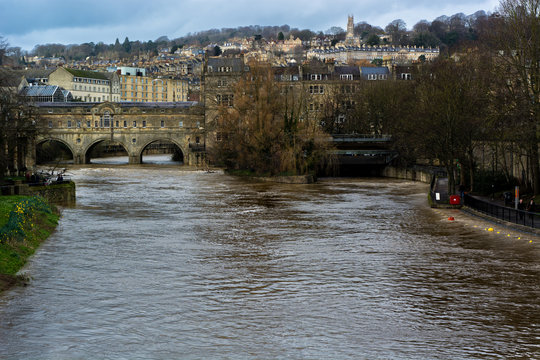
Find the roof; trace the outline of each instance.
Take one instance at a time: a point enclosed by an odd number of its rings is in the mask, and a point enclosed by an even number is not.
[[[22,89],[21,94],[21,95],[28,96],[52,96],[58,91],[59,87],[55,85],[37,85],[33,86],[27,86]]]
[[[66,68],[64,66],[64,69],[73,75],[77,77],[86,78],[98,79],[107,80],[109,79],[106,73],[97,72],[93,71],[82,70]]]
[[[216,68],[222,66],[232,67],[232,71],[235,72],[240,72],[242,71],[244,66],[244,62],[242,58],[230,58],[214,57],[210,57],[207,62],[208,66],[211,66]]]
[[[335,66],[334,70],[336,74],[347,74],[360,75],[360,69],[356,66]]]
[[[361,67],[361,71],[362,75],[375,74],[388,74],[390,73],[388,68],[386,67]]]
[[[113,103],[118,105],[123,108],[131,108],[135,107],[142,108],[190,108],[199,105],[199,103],[195,101],[185,101],[181,102],[125,102]],[[74,108],[78,107],[89,108],[104,104],[105,103],[99,102],[65,102],[61,103],[51,102],[43,102],[36,105],[42,107],[69,108]]]

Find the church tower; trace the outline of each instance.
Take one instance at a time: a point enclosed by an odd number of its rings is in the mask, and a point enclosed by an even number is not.
[[[349,15],[348,17],[347,32],[346,37],[349,38],[353,38],[354,36],[354,19],[353,15]]]
[[[358,45],[359,43],[358,39],[354,36],[354,19],[353,15],[348,15],[347,31],[346,34],[345,44],[351,46]]]

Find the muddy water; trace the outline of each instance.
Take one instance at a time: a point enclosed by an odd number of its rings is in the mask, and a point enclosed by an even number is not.
[[[181,171],[179,166],[118,166],[97,165],[71,170],[77,185],[77,206],[65,208],[57,232],[42,246],[25,270],[33,279],[28,287],[14,289],[0,296],[0,359],[202,359],[206,358],[225,359],[521,359],[540,358],[540,252],[537,244],[483,231],[448,220],[426,206],[426,184],[381,179],[325,179],[314,185],[287,185],[252,182],[217,173]]]

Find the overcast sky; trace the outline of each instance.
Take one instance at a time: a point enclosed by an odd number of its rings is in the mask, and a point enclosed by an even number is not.
[[[131,40],[149,41],[164,35],[172,39],[207,29],[256,25],[288,25],[292,28],[307,29],[324,32],[333,26],[346,28],[348,14],[353,15],[355,23],[363,21],[383,28],[392,20],[403,19],[409,29],[420,20],[433,21],[437,16],[461,13],[469,15],[479,10],[493,12],[498,5],[499,0],[358,0],[270,0],[266,1],[248,0],[129,0],[0,0],[0,35],[12,46],[31,51],[35,45],[52,43],[77,44],[88,42],[111,44],[118,38],[122,43],[126,36]]]

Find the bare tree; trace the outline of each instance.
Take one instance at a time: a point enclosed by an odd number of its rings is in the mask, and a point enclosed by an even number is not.
[[[212,162],[223,165],[231,169],[248,170],[258,174],[276,175],[280,173],[297,174],[304,174],[315,171],[317,166],[325,155],[326,138],[317,123],[305,117],[302,89],[275,82],[273,71],[268,64],[258,63],[250,63],[250,71],[235,85],[234,100],[220,107],[216,131],[219,139],[209,155]]]
[[[4,69],[0,73],[0,180],[8,173],[13,174],[22,173],[26,168],[26,161],[32,150],[35,137],[39,129],[39,116],[36,109],[32,107],[24,97],[18,95],[10,73]]]
[[[499,106],[499,111],[504,111],[508,130],[516,136],[514,140],[522,144],[527,154],[530,172],[530,184],[535,195],[540,194],[540,170],[538,146],[539,139],[538,135],[540,120],[540,0],[502,0],[499,9],[499,17],[493,20],[495,25],[490,30],[488,38],[491,42],[492,53],[495,58],[496,76],[505,80],[504,85],[497,88],[493,94],[507,99],[503,110]]]

